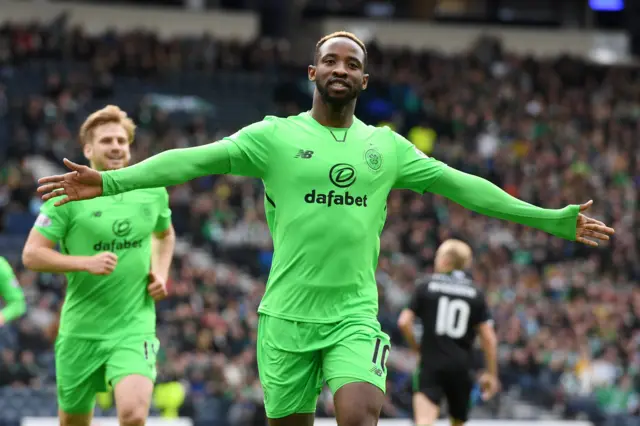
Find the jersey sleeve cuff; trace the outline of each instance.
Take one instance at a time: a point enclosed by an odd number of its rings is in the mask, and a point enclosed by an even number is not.
[[[154,230],[154,232],[163,232],[169,229],[172,223],[171,219],[171,215],[167,215],[169,216],[159,218],[156,226]]]
[[[108,172],[101,172],[102,184],[102,196],[108,196],[113,195],[114,191],[113,179],[109,174]]]

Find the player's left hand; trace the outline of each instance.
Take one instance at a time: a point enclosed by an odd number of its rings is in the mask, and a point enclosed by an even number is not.
[[[587,210],[592,206],[593,202],[592,200],[580,205],[580,212],[577,219],[576,234],[576,241],[583,244],[593,247],[598,247],[598,242],[593,240],[608,241],[615,232],[613,228],[608,227],[602,222],[584,215],[583,212]]]
[[[162,279],[152,272],[149,272],[149,279],[148,292],[151,297],[156,301],[162,300],[168,296],[168,291],[166,287],[166,283]]]
[[[103,192],[102,183],[102,176],[98,171],[86,166],[74,163],[65,158],[62,162],[72,171],[66,174],[44,177],[38,180],[39,186],[36,191],[42,195],[42,199],[45,201],[58,196],[66,195],[66,197],[60,199],[54,203],[54,206],[60,206],[71,201],[85,200],[95,198],[101,196]]]
[[[479,379],[479,383],[482,393],[482,398],[485,402],[489,400],[500,390],[500,385],[499,381],[497,377],[493,375],[488,373],[483,373]]]

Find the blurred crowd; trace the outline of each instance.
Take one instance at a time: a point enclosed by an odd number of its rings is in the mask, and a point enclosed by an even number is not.
[[[639,416],[640,366],[640,244],[638,199],[640,176],[640,78],[637,69],[595,66],[567,56],[547,62],[504,52],[498,40],[482,39],[467,53],[448,57],[439,53],[382,50],[373,43],[369,47],[370,86],[360,100],[357,115],[369,124],[389,126],[406,136],[423,151],[463,171],[483,176],[513,195],[549,209],[595,200],[590,214],[616,228],[615,239],[597,249],[587,248],[526,228],[476,215],[442,198],[399,191],[391,193],[377,276],[380,296],[380,321],[393,340],[395,354],[407,354],[395,324],[399,311],[406,305],[416,278],[430,271],[437,243],[453,236],[467,240],[475,249],[474,279],[486,290],[500,339],[499,351],[503,388],[518,390],[523,399],[571,417],[585,415],[595,422],[631,422]],[[276,73],[281,83],[273,88],[273,109],[263,113],[294,114],[310,107],[310,90],[304,82],[306,64],[290,57],[286,43],[262,40],[247,46],[206,38],[162,42],[150,34],[106,34],[98,39],[55,22],[51,26],[5,25],[0,30],[0,219],[18,212],[34,215],[39,206],[29,159],[37,156],[59,164],[62,157],[82,159],[74,131],[95,105],[118,102],[118,80],[128,76],[157,82],[171,73],[206,72],[213,81],[219,71]],[[262,397],[256,374],[255,349],[256,311],[271,262],[272,244],[264,218],[262,185],[254,180],[217,175],[169,189],[177,234],[216,258],[215,264],[204,262],[190,251],[175,257],[170,298],[158,306],[159,334],[163,349],[159,355],[159,383],[182,382],[188,391],[179,411],[187,416],[199,398],[214,397],[224,402],[229,417],[235,421],[251,419]],[[26,319],[15,323],[13,345],[0,346],[0,386],[48,386],[55,375],[38,360],[50,351],[65,287],[62,277],[25,271],[16,266],[30,306]],[[198,114],[181,121],[142,98],[137,108],[129,111],[140,127],[132,151],[137,161],[162,150],[207,143],[238,129],[226,129]],[[83,72],[66,72],[52,67],[40,91],[8,96],[12,78],[35,59],[91,65]],[[405,395],[412,366],[409,355],[390,359],[389,391],[382,417],[406,416],[409,410]],[[333,416],[332,399],[322,395],[319,413]]]

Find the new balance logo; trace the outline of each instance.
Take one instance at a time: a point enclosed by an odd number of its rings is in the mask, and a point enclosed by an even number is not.
[[[375,366],[374,366],[370,369],[370,373],[371,372],[375,374],[380,377],[384,376],[383,375],[383,371],[379,368]]]
[[[312,158],[312,156],[314,153],[314,151],[308,150],[298,150],[300,151],[296,154],[295,158],[300,158],[307,159]]]

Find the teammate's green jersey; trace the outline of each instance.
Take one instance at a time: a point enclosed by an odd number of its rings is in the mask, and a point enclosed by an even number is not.
[[[54,207],[55,198],[43,204],[34,228],[51,241],[58,242],[62,253],[75,256],[91,256],[104,252],[114,252],[117,256],[117,266],[110,275],[100,276],[84,272],[67,273],[67,291],[61,315],[60,335],[92,339],[106,339],[155,333],[155,305],[147,290],[149,273],[151,269],[151,234],[169,229],[171,221],[171,212],[168,206],[168,195],[165,188],[141,190]]]
[[[10,265],[6,259],[0,256],[0,298],[4,303],[4,308],[0,310],[5,323],[7,323],[15,319],[24,314],[26,307],[24,294]]]
[[[574,205],[558,210],[541,209],[512,197],[486,180],[457,171],[425,155],[404,138],[388,129],[367,126],[356,118],[349,129],[333,129],[322,126],[307,113],[287,118],[269,117],[245,128],[223,141],[200,147],[167,151],[131,167],[103,173],[103,193],[107,195],[139,188],[175,185],[206,174],[225,173],[261,178],[264,182],[266,214],[274,243],[274,257],[265,295],[259,309],[260,313],[295,321],[333,323],[352,316],[375,317],[379,308],[375,273],[379,252],[379,238],[386,218],[386,200],[392,188],[403,188],[422,193],[429,191],[443,195],[479,213],[536,227],[567,239],[575,239],[576,221],[579,207]]]

